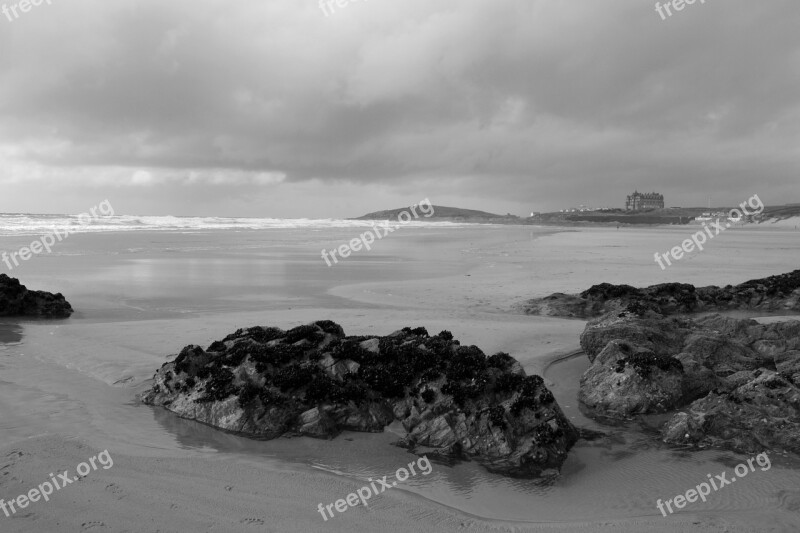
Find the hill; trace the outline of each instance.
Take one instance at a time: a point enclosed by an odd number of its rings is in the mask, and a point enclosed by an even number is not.
[[[499,215],[478,210],[465,209],[452,207],[433,205],[433,214],[427,218],[418,206],[416,211],[419,216],[418,220],[422,220],[426,219],[440,221],[464,222],[485,223],[521,223],[520,218],[514,215]],[[354,219],[355,220],[385,220],[390,219],[397,220],[398,215],[402,212],[410,212],[408,207],[373,212]],[[429,213],[430,208],[425,207]]]

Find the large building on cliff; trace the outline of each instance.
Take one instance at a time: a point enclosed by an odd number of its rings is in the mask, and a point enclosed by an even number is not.
[[[660,209],[664,209],[664,198],[662,194],[656,193],[640,193],[636,191],[632,194],[627,196],[626,205],[626,210]]]

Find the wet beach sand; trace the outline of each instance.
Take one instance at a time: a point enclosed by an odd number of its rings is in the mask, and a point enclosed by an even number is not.
[[[75,471],[76,465],[108,449],[114,467],[98,470],[7,518],[0,513],[2,531],[226,532],[391,531],[793,531],[800,527],[800,471],[793,458],[771,457],[772,465],[665,519],[655,507],[656,499],[669,499],[703,481],[707,474],[730,470],[748,457],[722,451],[685,452],[666,448],[634,427],[608,428],[583,417],[576,403],[577,380],[589,361],[582,357],[564,357],[576,351],[584,321],[524,316],[514,310],[524,300],[558,291],[579,292],[600,281],[646,285],[669,281],[724,285],[797,269],[798,232],[754,229],[726,232],[701,254],[693,254],[662,272],[652,255],[681,243],[690,228],[560,230],[556,228],[484,226],[472,228],[404,228],[369,252],[360,252],[329,269],[318,253],[353,238],[353,229],[113,233],[74,235],[50,256],[37,256],[10,274],[32,288],[64,293],[77,311],[68,321],[0,321],[0,497],[8,501],[48,480],[51,472]],[[577,425],[612,432],[615,438],[601,443],[582,442],[572,450],[560,477],[553,482],[508,479],[488,473],[474,463],[434,464],[430,476],[417,476],[361,505],[324,522],[316,505],[332,503],[366,484],[367,478],[390,474],[415,458],[391,443],[397,435],[346,433],[331,441],[298,438],[258,441],[213,429],[137,402],[155,370],[187,344],[207,345],[240,327],[270,325],[288,328],[318,319],[333,319],[349,334],[386,334],[406,326],[449,331],[464,344],[475,344],[488,354],[504,350],[521,361],[529,373],[542,373],[564,411]],[[0,248],[15,249],[31,239],[2,237]]]
[[[20,341],[22,337],[21,332],[21,327],[14,324],[0,324],[0,343],[7,344],[16,343]]]

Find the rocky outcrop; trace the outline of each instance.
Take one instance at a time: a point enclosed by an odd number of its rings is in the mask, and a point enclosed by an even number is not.
[[[404,329],[383,337],[347,337],[340,326],[327,320],[288,330],[258,327],[238,331],[204,349],[189,345],[155,374],[152,388],[143,397],[143,402],[164,407],[185,418],[253,436],[268,438],[294,434],[330,439],[344,430],[380,432],[393,421],[399,421],[408,433],[399,444],[416,451],[477,460],[491,470],[511,476],[532,477],[558,471],[578,435],[539,376],[526,376],[520,364],[507,354],[499,353],[488,357],[476,346],[461,346],[448,331],[430,337],[424,328]]]
[[[579,393],[579,401],[593,412],[607,417],[627,417],[635,414],[665,412],[678,406],[682,397],[683,367],[677,359],[654,353],[648,349],[621,342],[611,341],[596,358],[593,365],[582,375]]]
[[[577,295],[558,293],[525,302],[522,307],[525,313],[546,316],[585,318],[597,317],[610,313],[618,314],[627,311],[642,315],[653,312],[663,316],[681,313],[718,312],[733,310],[745,310],[769,313],[776,312],[800,312],[800,269],[790,273],[745,282],[739,285],[722,287],[712,286],[696,288],[691,284],[673,283],[661,284],[643,288],[637,288],[627,285],[614,285],[606,283],[596,285]]]
[[[644,349],[661,354],[668,354],[677,353],[683,345],[686,330],[690,327],[690,322],[684,319],[659,317],[642,318],[628,312],[621,315],[610,314],[587,323],[586,327],[580,338],[580,345],[592,363],[599,353],[612,341],[618,339],[623,339]]]
[[[592,363],[581,379],[579,399],[590,413],[606,417],[623,418],[639,414],[662,413],[679,410],[664,427],[663,436],[667,443],[698,446],[714,446],[749,452],[771,449],[800,451],[800,346],[800,320],[763,324],[747,319],[737,319],[716,315],[695,319],[640,317],[631,312],[590,321],[580,340]]]
[[[30,291],[15,278],[11,278],[5,274],[0,274],[0,316],[15,316],[49,318],[68,318],[74,311],[61,293],[54,294],[42,291]]]
[[[726,448],[745,453],[754,453],[766,450],[788,451],[800,454],[800,390],[796,381],[788,380],[780,373],[764,369],[759,369],[741,376],[742,385],[729,390],[714,392],[696,401],[670,419],[663,431],[664,441],[671,444],[704,447],[709,446]]]

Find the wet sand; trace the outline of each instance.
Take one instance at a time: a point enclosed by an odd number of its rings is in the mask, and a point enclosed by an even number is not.
[[[16,343],[20,341],[22,337],[21,332],[21,328],[17,324],[13,324],[5,323],[0,322],[0,344]]]
[[[485,227],[454,230],[410,230],[377,249],[329,269],[317,252],[343,241],[347,232],[335,231],[297,237],[261,232],[148,235],[78,235],[61,257],[48,257],[16,274],[30,287],[64,292],[79,313],[63,322],[23,322],[24,337],[0,348],[0,496],[8,500],[42,483],[51,471],[69,469],[106,448],[114,459],[114,468],[94,472],[45,503],[39,501],[11,518],[0,517],[4,531],[611,531],[788,531],[799,524],[800,475],[789,459],[774,458],[772,468],[718,494],[703,505],[663,519],[654,501],[672,497],[742,458],[726,452],[683,453],[665,448],[629,429],[618,430],[615,445],[580,444],[571,453],[560,478],[553,485],[491,476],[475,464],[435,465],[432,473],[379,496],[368,509],[357,507],[324,523],[315,507],[340,499],[372,477],[386,475],[412,460],[405,451],[390,445],[395,435],[346,434],[334,440],[285,439],[263,442],[221,432],[136,402],[155,370],[187,343],[206,345],[240,327],[262,324],[287,328],[316,319],[334,319],[350,334],[385,334],[405,326],[425,326],[432,334],[447,328],[464,344],[476,344],[487,353],[505,351],[520,359],[529,373],[543,373],[563,409],[577,424],[597,428],[576,409],[575,390],[585,363],[575,358],[547,368],[553,359],[576,350],[583,321],[522,316],[511,311],[519,301],[557,291],[576,292],[602,281],[640,285],[669,281],[726,284],[794,269],[797,236],[776,232],[726,234],[716,249],[662,273],[651,256],[687,230],[586,230],[559,233],[527,227]]]

